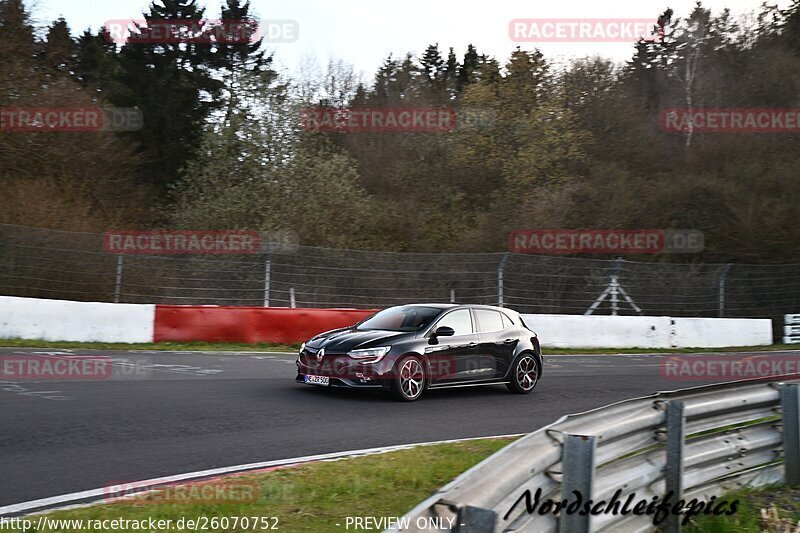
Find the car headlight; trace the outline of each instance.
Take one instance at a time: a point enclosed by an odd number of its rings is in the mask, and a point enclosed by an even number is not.
[[[348,356],[367,363],[374,363],[379,361],[387,354],[391,347],[376,347],[378,348],[359,349],[348,352]]]
[[[307,343],[303,342],[300,347],[299,352],[303,353],[302,352],[304,351],[306,344]]]

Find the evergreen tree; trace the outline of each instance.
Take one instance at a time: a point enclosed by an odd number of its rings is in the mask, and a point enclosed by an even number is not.
[[[430,84],[434,86],[436,82],[440,80],[443,74],[442,70],[444,63],[444,61],[438,48],[438,43],[428,46],[420,60],[422,71]]]
[[[458,76],[459,84],[459,91],[463,89],[465,86],[474,81],[473,74],[478,67],[480,60],[480,58],[475,47],[471,44],[469,44],[464,56],[463,62],[460,68]]]
[[[101,28],[96,35],[87,30],[77,38],[74,76],[82,85],[95,94],[102,94],[109,99],[120,93],[118,82],[121,75],[117,45],[111,40],[110,36],[105,28]]]
[[[25,93],[25,89],[33,90],[37,82],[35,67],[36,46],[33,29],[30,17],[21,0],[0,0],[0,105],[8,105],[19,98]]]
[[[163,22],[199,24],[206,9],[198,7],[196,0],[159,0],[153,0],[149,12],[144,14],[146,22],[124,45],[120,53],[120,71],[118,92],[110,96],[113,103],[123,107],[138,107],[144,114],[144,128],[129,134],[141,144],[145,161],[143,171],[157,188],[163,191],[177,178],[179,171],[193,155],[200,138],[205,120],[213,109],[219,106],[219,96],[223,86],[221,81],[213,77],[214,61],[211,44],[203,40],[202,36],[213,29],[206,26],[195,30],[189,24],[181,32],[183,42],[149,42],[164,32]]]
[[[259,86],[270,86],[277,76],[271,66],[273,58],[262,49],[263,38],[245,40],[242,33],[234,27],[236,26],[249,28],[254,38],[257,31],[258,22],[252,14],[250,0],[227,0],[221,8],[220,24],[227,26],[213,29],[226,37],[217,40],[212,48],[212,64],[218,77],[223,79],[224,88],[221,98],[226,120],[230,120],[232,115],[241,103],[240,98],[254,95],[259,90]]]
[[[458,78],[459,64],[453,48],[450,47],[447,59],[444,68],[444,83],[447,94],[447,99],[451,100],[455,98],[458,92],[459,84]]]
[[[41,55],[43,61],[48,68],[61,71],[69,72],[74,68],[76,48],[75,43],[72,39],[68,25],[65,19],[62,17],[52,23],[48,30],[44,45],[44,49]]]

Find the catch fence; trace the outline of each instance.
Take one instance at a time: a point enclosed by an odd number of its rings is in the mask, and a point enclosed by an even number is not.
[[[677,263],[595,259],[503,253],[402,253],[335,249],[279,243],[263,244],[257,253],[241,255],[135,255],[107,253],[103,247],[103,235],[60,231],[0,224],[0,295],[110,302],[254,306],[378,308],[407,302],[436,301],[501,305],[526,313],[584,314],[604,294],[594,313],[661,315],[707,317],[771,317],[782,323],[784,314],[800,311],[800,264],[766,265]]]

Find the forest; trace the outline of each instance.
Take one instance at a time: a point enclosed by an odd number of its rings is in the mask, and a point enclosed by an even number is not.
[[[506,250],[510,231],[523,228],[677,228],[704,232],[703,253],[652,257],[654,261],[768,263],[800,263],[800,132],[733,132],[671,131],[662,124],[667,109],[800,109],[800,0],[784,10],[765,4],[750,14],[712,13],[699,2],[690,13],[657,12],[662,39],[631,44],[630,59],[621,63],[597,56],[564,61],[510,44],[507,57],[491,57],[473,45],[458,51],[444,43],[424,43],[403,57],[388,56],[376,72],[360,74],[343,58],[327,58],[306,69],[287,73],[277,68],[269,42],[201,42],[152,44],[141,38],[120,45],[103,30],[78,32],[61,19],[37,28],[22,0],[0,0],[0,108],[73,108],[89,106],[135,108],[141,111],[144,125],[136,131],[55,132],[0,131],[0,223],[89,232],[143,228],[260,230],[292,233],[302,245],[405,252],[493,252]],[[310,107],[342,109],[446,109],[492,117],[481,124],[438,131],[342,131],[304,127],[303,117]],[[143,7],[145,20],[258,20],[246,1],[227,0],[219,13],[210,13],[195,0],[157,0]]]

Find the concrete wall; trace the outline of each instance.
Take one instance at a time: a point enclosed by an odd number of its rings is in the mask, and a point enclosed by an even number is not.
[[[563,315],[528,314],[523,316],[525,323],[537,333],[543,346],[561,348],[582,348],[599,347],[622,348],[661,348],[670,347],[671,321],[669,317],[639,317]]]
[[[0,296],[0,338],[14,338],[55,341],[98,342],[122,342],[127,343],[152,342],[154,326],[155,304],[121,304],[24,298]]]
[[[744,319],[732,318],[728,319],[710,318],[674,318],[672,346],[699,347],[744,346],[772,344],[772,325],[770,319]]]
[[[156,340],[188,341],[193,340],[300,343],[317,332],[354,323],[371,312],[366,310],[320,309],[233,308],[201,306],[158,306],[150,304],[120,304],[23,298],[0,296],[0,338],[15,338],[56,341],[103,342],[152,342]],[[689,347],[705,348],[768,345],[772,343],[771,320],[763,319],[677,318],[652,316],[599,316],[530,314],[523,315],[526,322],[539,336],[543,346],[562,348],[666,348]]]
[[[539,335],[542,346],[558,348],[586,348],[597,347],[620,348],[658,348],[751,346],[772,344],[771,319],[683,318],[643,316],[559,315],[523,315],[524,321]]]

